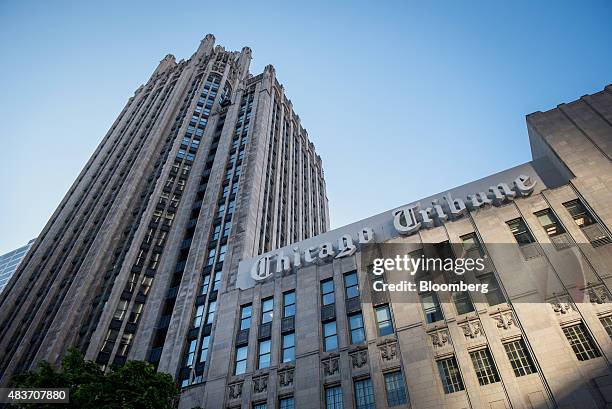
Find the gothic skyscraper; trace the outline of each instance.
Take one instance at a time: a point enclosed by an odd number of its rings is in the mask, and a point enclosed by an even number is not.
[[[43,359],[56,364],[69,346],[77,346],[87,357],[103,365],[122,364],[128,359],[147,359],[162,370],[176,373],[184,348],[199,356],[206,355],[207,343],[192,348],[191,339],[213,339],[215,309],[223,308],[223,291],[233,285],[239,261],[327,231],[329,225],[328,206],[321,160],[269,64],[261,75],[250,75],[251,50],[247,47],[236,53],[214,45],[215,37],[208,34],[190,59],[176,62],[174,55],[166,55],[147,82],[136,90],[36,240],[0,299],[0,384],[7,384],[14,373],[27,370]],[[192,365],[180,374],[189,384],[201,378],[203,365]]]

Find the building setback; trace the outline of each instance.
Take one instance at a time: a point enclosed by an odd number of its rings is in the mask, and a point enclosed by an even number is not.
[[[13,374],[32,368],[42,359],[57,364],[69,346],[74,346],[103,366],[123,364],[127,359],[147,360],[187,384],[201,383],[204,363],[187,368],[183,360],[183,350],[192,348],[192,337],[214,339],[215,311],[223,313],[223,293],[234,284],[238,261],[327,231],[329,224],[327,197],[321,160],[269,64],[259,76],[248,73],[252,50],[246,47],[236,53],[214,45],[214,36],[207,35],[191,58],[177,62],[172,54],[164,57],[147,82],[136,90],[38,237],[0,298],[0,384],[8,385]],[[207,345],[192,350],[193,355],[205,356]]]
[[[235,287],[226,288],[219,307],[201,384],[184,385],[180,408],[390,408],[604,408],[612,403],[610,361],[612,357],[611,244],[612,205],[612,85],[604,90],[548,111],[526,116],[533,161],[436,195],[240,262]],[[381,254],[392,245],[400,245],[416,257],[432,248],[459,256],[488,256],[485,271],[464,275],[467,282],[489,284],[489,293],[409,292],[403,294],[370,290],[376,281],[399,282],[398,271],[385,272],[382,277],[372,275],[372,254]],[[189,349],[183,351],[185,369],[191,365]],[[207,339],[193,337],[195,346]]]
[[[16,249],[5,254],[0,256],[0,294],[4,288],[17,269],[20,263],[23,259],[32,245],[36,239],[32,239],[25,245]]]

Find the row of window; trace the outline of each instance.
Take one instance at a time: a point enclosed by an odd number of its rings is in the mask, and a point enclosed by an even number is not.
[[[233,215],[236,203],[235,195],[238,189],[238,179],[241,173],[241,164],[237,162],[238,157],[240,161],[244,158],[247,139],[248,121],[244,126],[242,144],[238,144],[239,134],[234,137],[235,148],[241,146],[238,156],[235,151],[230,152],[225,179],[222,185],[217,209],[214,219],[219,221],[213,225],[208,243],[208,251],[203,274],[201,278],[198,295],[204,296],[210,293],[217,292],[221,289],[222,273],[222,266],[225,259],[227,248],[226,240],[230,234],[232,226],[232,220],[225,220]],[[202,302],[196,305],[192,322],[192,328],[199,328],[203,325],[208,326],[213,324],[216,311],[217,299],[208,299],[208,303]],[[184,357],[183,369],[193,368],[198,349],[198,338],[188,341]],[[197,364],[204,364],[207,358],[210,339],[212,335],[211,331],[202,333]],[[191,380],[190,374],[185,372],[180,381],[182,388],[192,383],[200,383],[203,379],[203,370],[195,370],[195,377]],[[218,85],[210,84],[211,92],[218,90]],[[225,87],[222,97],[229,93],[230,88]],[[215,131],[220,134],[222,127],[220,123]],[[208,271],[214,268],[212,275],[213,280],[211,289],[211,275]]]
[[[391,407],[400,405],[404,405],[408,403],[408,397],[405,386],[404,378],[401,371],[388,372],[383,374],[386,396],[387,406]],[[356,409],[375,409],[375,394],[371,378],[360,378],[354,380],[353,389]],[[336,384],[325,387],[323,393],[324,403],[326,409],[343,409],[345,404],[341,385]],[[295,407],[294,398],[285,396],[279,399],[278,404],[278,409],[292,409]],[[258,402],[253,404],[253,409],[267,409],[267,403],[263,402]]]
[[[568,212],[580,228],[584,228],[598,223],[597,221],[579,198],[571,201],[563,203]],[[552,210],[550,208],[534,213],[538,220],[541,226],[549,237],[554,237],[567,232]],[[536,242],[535,239],[522,218],[518,218],[506,222],[519,245],[521,246]],[[599,234],[593,237],[587,236],[590,242],[597,244],[606,244],[611,241],[602,230]]]

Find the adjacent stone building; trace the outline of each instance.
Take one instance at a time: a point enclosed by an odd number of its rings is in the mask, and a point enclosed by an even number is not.
[[[201,385],[190,385],[183,390],[180,407],[233,408],[483,408],[603,408],[612,405],[612,379],[609,366],[612,355],[612,305],[610,301],[612,254],[610,230],[612,219],[612,88],[526,117],[533,160],[525,164],[320,235],[240,262],[235,287],[224,288]],[[413,258],[433,250],[460,257],[485,256],[485,270],[464,276],[466,282],[488,284],[489,293],[409,292],[373,291],[374,281],[400,282],[400,272],[385,272],[382,277],[373,275],[372,260],[398,244]]]

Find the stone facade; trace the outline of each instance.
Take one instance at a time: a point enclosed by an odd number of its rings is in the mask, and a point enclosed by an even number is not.
[[[293,248],[316,253],[323,242],[332,242],[342,234],[378,224],[373,230],[384,243],[400,243],[416,251],[426,243],[445,243],[461,246],[466,237],[476,237],[481,251],[489,257],[485,273],[496,278],[504,298],[498,303],[481,294],[472,294],[473,311],[461,314],[448,294],[439,293],[440,318],[428,321],[419,293],[410,294],[411,300],[393,293],[371,295],[369,244],[349,257],[306,263],[286,271],[272,269],[270,277],[254,281],[248,277],[250,269],[266,255],[241,262],[237,287],[226,289],[215,327],[215,340],[204,373],[203,382],[183,388],[180,407],[232,408],[279,407],[289,401],[298,408],[354,407],[473,408],[603,408],[612,405],[610,362],[612,351],[612,305],[610,299],[612,252],[610,229],[612,222],[612,166],[610,160],[612,137],[612,89],[609,85],[605,90],[543,113],[537,112],[526,117],[534,161],[452,190],[450,192],[473,192],[500,181],[508,182],[525,173],[538,183],[532,194],[473,210],[459,218],[408,235],[391,237],[384,221],[393,217],[390,211],[267,254],[273,257],[290,254]],[[559,261],[566,254],[578,255],[587,267],[583,284],[567,280]],[[537,215],[549,208],[563,228],[562,234],[548,234]],[[508,222],[522,220],[534,241],[519,247]],[[380,307],[389,307],[393,331],[381,336],[376,311]],[[358,275],[360,303],[348,298],[346,276],[354,271]],[[354,344],[350,316],[362,315],[365,340]],[[296,358],[284,362],[284,335],[294,333]],[[326,323],[335,322],[337,347],[326,351]],[[578,200],[593,217],[592,224],[582,222],[570,206]],[[569,340],[579,332],[590,351],[582,354],[573,350]],[[295,316],[286,318],[284,296],[295,290]],[[550,290],[540,291],[536,277],[544,269],[551,274]],[[371,383],[375,403],[364,406],[363,381]],[[250,329],[241,331],[243,306],[252,306]],[[477,372],[474,362],[479,359],[493,363],[487,381],[486,370]],[[456,365],[455,381],[442,378],[441,367]],[[392,379],[400,379],[405,398],[385,385]],[[334,302],[324,306],[329,297],[321,282],[333,281]],[[266,300],[273,299],[273,320],[265,318]],[[246,366],[241,366],[238,350],[246,346]],[[495,246],[511,244],[517,247],[511,251],[501,251]],[[340,399],[332,392],[339,391],[344,406],[332,406]],[[436,196],[419,201],[427,204]],[[522,360],[510,360],[522,353]]]
[[[201,376],[202,365],[185,368],[183,354],[193,338],[216,337],[212,325],[201,325],[201,331],[194,331],[193,324],[212,322],[216,304],[218,316],[225,316],[224,291],[232,287],[237,264],[241,260],[325,232],[329,226],[328,206],[321,160],[269,64],[259,76],[248,73],[252,50],[246,47],[237,53],[214,45],[214,36],[207,35],[191,58],[177,62],[170,53],[158,65],[148,82],[136,90],[28,253],[0,300],[0,384],[7,385],[12,374],[31,368],[42,358],[57,364],[69,346],[74,345],[102,365],[122,364],[128,359],[144,359],[187,382]]]
[[[208,35],[191,58],[177,63],[171,54],[163,59],[148,82],[136,91],[44,229],[0,299],[0,367],[3,386],[13,373],[30,368],[42,358],[57,363],[68,346],[75,345],[101,365],[122,364],[128,359],[145,359],[174,376],[181,388],[179,408],[387,408],[602,408],[612,406],[610,359],[612,352],[611,266],[612,186],[612,87],[527,118],[533,161],[451,190],[455,198],[525,175],[538,184],[530,194],[490,199],[498,202],[405,235],[393,234],[393,210],[329,232],[329,219],[321,161],[270,66],[257,76],[249,75],[250,49],[228,53]],[[482,275],[468,275],[465,280],[497,282],[493,295],[470,294],[471,310],[464,312],[450,294],[437,293],[438,302],[425,302],[425,294],[372,292],[371,258],[387,244],[400,244],[414,251],[425,251],[425,244],[449,244],[452,251],[460,251],[470,239],[489,260]],[[256,277],[248,273],[263,258],[315,253],[326,243],[373,226],[374,241],[346,257],[307,261],[300,257],[300,266],[268,271],[269,275]],[[568,273],[570,259],[580,261],[584,281],[574,281]],[[516,244],[514,251],[499,251],[497,245]],[[419,201],[433,204],[443,193]],[[544,226],[544,212],[556,221]],[[386,282],[401,278],[386,272]]]

